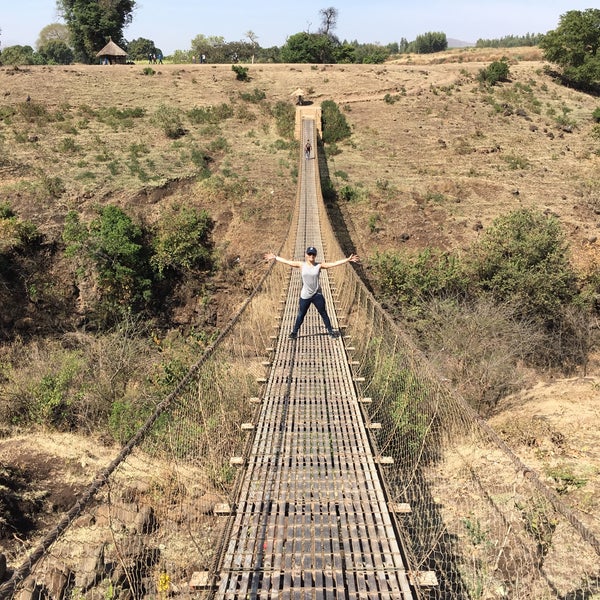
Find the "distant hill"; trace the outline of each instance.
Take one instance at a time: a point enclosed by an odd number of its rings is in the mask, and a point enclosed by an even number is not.
[[[475,46],[475,43],[471,42],[468,42],[450,38],[447,38],[448,46],[448,48],[459,48]]]

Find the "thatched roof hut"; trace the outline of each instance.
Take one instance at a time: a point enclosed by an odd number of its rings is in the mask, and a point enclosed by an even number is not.
[[[127,59],[127,53],[123,50],[115,43],[110,39],[106,46],[99,51],[96,55],[100,60],[102,64],[125,64]]]

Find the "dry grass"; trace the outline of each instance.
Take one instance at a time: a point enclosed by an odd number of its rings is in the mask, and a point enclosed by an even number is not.
[[[535,48],[504,50],[452,50],[437,56],[404,56],[386,65],[249,65],[250,83],[237,82],[229,65],[159,65],[154,75],[144,75],[144,66],[93,66],[0,68],[0,115],[12,114],[0,121],[0,203],[8,202],[21,218],[33,220],[49,241],[59,239],[65,212],[72,208],[89,215],[99,203],[116,203],[144,223],[153,223],[165,208],[178,202],[207,209],[216,222],[215,241],[224,261],[239,255],[243,279],[223,277],[213,298],[218,323],[224,323],[263,271],[262,253],[279,248],[286,235],[296,192],[294,161],[287,149],[282,149],[270,109],[279,101],[291,102],[290,93],[299,86],[308,91],[308,100],[317,103],[331,99],[341,107],[354,132],[327,165],[335,186],[348,185],[360,193],[342,207],[354,246],[368,267],[368,257],[378,250],[402,247],[417,250],[430,246],[456,250],[469,246],[498,215],[527,206],[557,214],[568,236],[575,265],[584,272],[597,271],[600,258],[597,182],[600,142],[593,135],[592,111],[599,105],[596,98],[560,86],[544,73],[544,62]],[[528,396],[500,405],[508,421],[517,405],[519,422],[526,424],[533,414],[551,414],[557,418],[550,431],[568,434],[569,460],[577,460],[582,447],[598,447],[598,411],[587,414],[583,432],[560,418],[564,403],[589,403],[589,385],[597,391],[598,363],[592,360],[585,385],[566,387],[553,382],[534,388]],[[506,55],[510,61],[511,81],[485,90],[476,81],[480,69]],[[234,117],[211,125],[194,125],[185,114],[192,108],[224,104],[234,107]],[[165,108],[181,117],[186,134],[170,140],[158,125]],[[198,181],[193,151],[209,153],[212,179]],[[98,118],[108,109],[125,110],[141,108],[144,116],[122,119]],[[589,452],[585,462],[596,466],[586,490],[597,490],[600,460]],[[263,90],[267,98],[258,104],[242,100],[239,93]],[[182,323],[198,312],[197,297],[180,309]],[[518,451],[528,447],[514,438]]]

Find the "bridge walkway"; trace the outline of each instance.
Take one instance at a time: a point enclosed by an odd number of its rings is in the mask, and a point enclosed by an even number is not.
[[[216,599],[260,598],[367,599],[403,600],[413,598],[406,567],[378,473],[376,458],[372,453],[343,339],[329,337],[316,310],[311,308],[296,340],[287,339],[296,315],[301,284],[299,269],[290,269],[290,281],[281,316],[281,328],[275,344],[269,378],[265,387],[251,452],[245,463],[243,480],[221,566]],[[303,259],[305,247],[313,244],[319,251],[318,259],[325,259],[322,245],[315,175],[315,156],[308,160],[302,158],[299,179],[299,213],[294,259]],[[332,283],[325,270],[320,278],[333,326],[337,328]],[[301,144],[308,138],[316,149],[315,120],[303,119]],[[278,263],[274,268],[289,268]]]

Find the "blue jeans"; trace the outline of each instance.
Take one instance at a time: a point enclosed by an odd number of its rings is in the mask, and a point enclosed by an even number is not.
[[[299,309],[292,333],[297,334],[303,322],[310,305],[313,304],[319,313],[323,321],[328,332],[332,330],[331,322],[326,309],[324,296],[319,292],[308,299],[299,298]]]

